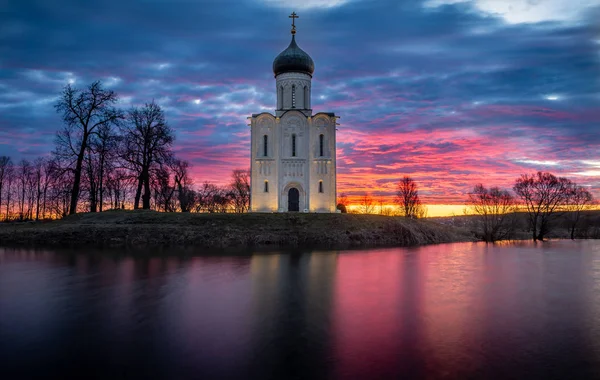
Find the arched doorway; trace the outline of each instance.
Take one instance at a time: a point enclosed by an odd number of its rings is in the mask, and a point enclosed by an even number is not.
[[[300,194],[298,189],[294,187],[293,187],[289,189],[288,194],[288,211],[293,212],[298,212],[299,210],[299,202]]]

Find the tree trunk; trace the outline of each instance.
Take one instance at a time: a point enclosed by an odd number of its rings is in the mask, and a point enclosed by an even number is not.
[[[37,183],[36,210],[36,216],[35,220],[38,221],[39,219],[40,204],[41,188],[41,179],[38,179]]]
[[[150,204],[151,194],[149,180],[149,170],[147,169],[146,168],[143,174],[144,180],[144,193],[142,197],[143,207],[143,209],[150,209]]]
[[[9,181],[8,188],[7,197],[6,214],[5,220],[9,220],[10,204],[11,193],[10,192],[10,187],[11,183]]]
[[[139,209],[139,204],[143,182],[142,174],[140,172],[140,175],[138,179],[138,184],[135,197],[134,204],[134,209]]]
[[[72,190],[70,203],[69,210],[69,215],[76,214],[77,210],[77,206],[80,189],[80,185],[82,165],[86,148],[87,134],[84,134],[83,139],[82,145],[77,160],[76,167],[74,173],[74,181]]]
[[[42,215],[42,219],[44,219],[46,214],[46,207],[47,189],[47,185],[44,186],[43,194],[43,198]]]
[[[21,195],[20,214],[20,220],[23,220],[25,215],[24,215],[25,197],[25,185],[23,184],[22,192]]]
[[[100,170],[99,177],[99,189],[98,187],[99,193],[99,211],[102,212],[103,210],[103,185],[104,167],[105,163],[104,154],[102,154],[100,161],[100,165],[99,172]]]

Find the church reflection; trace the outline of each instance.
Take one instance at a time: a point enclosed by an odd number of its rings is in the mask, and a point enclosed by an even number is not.
[[[328,370],[329,335],[330,333],[329,322],[333,285],[337,256],[335,252],[321,253],[315,252],[311,254],[299,253],[272,255],[257,255],[252,257],[252,329],[253,335],[252,364],[249,369],[249,376],[278,379],[285,378],[294,378],[299,373],[303,373],[309,378],[321,378]],[[264,363],[271,363],[267,368]]]

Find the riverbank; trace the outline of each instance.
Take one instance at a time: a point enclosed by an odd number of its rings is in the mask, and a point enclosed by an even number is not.
[[[467,229],[444,225],[426,220],[408,220],[404,218],[375,215],[343,214],[305,214],[301,213],[267,214],[222,214],[166,213],[144,210],[113,210],[100,213],[86,213],[74,215],[61,220],[45,222],[0,223],[0,245],[45,247],[148,248],[174,247],[221,248],[299,247],[303,248],[316,247],[339,249],[356,247],[411,246],[454,242],[477,241]]]

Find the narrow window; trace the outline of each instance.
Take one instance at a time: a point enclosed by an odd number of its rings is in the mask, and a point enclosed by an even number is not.
[[[320,134],[319,139],[319,150],[321,158],[323,155],[324,157],[324,135],[322,134]]]
[[[294,133],[292,136],[292,157],[295,157],[296,155],[296,136]]]
[[[278,89],[278,109],[283,109],[283,88],[281,85]]]
[[[269,136],[265,135],[263,137],[263,156],[266,157],[268,156],[268,137]]]
[[[323,181],[319,181],[319,193],[323,193]]]
[[[305,109],[309,109],[309,97],[308,88],[306,85],[304,88],[304,107]]]
[[[268,193],[269,191],[268,181],[265,181],[264,184],[264,192]]]
[[[295,85],[292,85],[292,108],[295,108],[296,102],[296,90],[295,92],[296,88]]]

